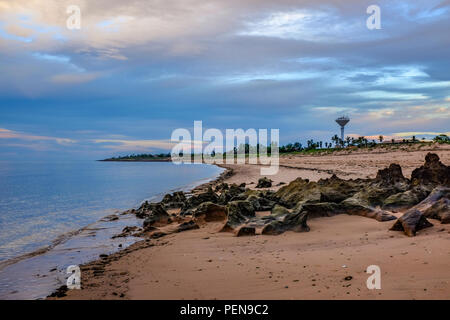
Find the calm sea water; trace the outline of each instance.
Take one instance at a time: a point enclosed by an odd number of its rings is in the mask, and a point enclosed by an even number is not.
[[[125,225],[133,225],[137,221],[127,221],[128,217],[115,222],[99,222],[103,217],[137,206],[145,200],[153,200],[170,191],[187,189],[218,176],[223,170],[214,166],[202,165],[175,165],[171,163],[144,163],[83,161],[63,162],[8,162],[0,161],[0,263],[9,264],[12,259],[53,244],[55,239],[63,235],[87,226],[92,226],[76,236],[68,237],[47,253],[26,259],[21,259],[16,263],[0,269],[0,297],[11,297],[19,293],[19,298],[37,298],[43,295],[42,287],[48,290],[57,283],[52,281],[41,287],[34,285],[33,290],[25,288],[30,281],[40,282],[38,278],[30,278],[32,273],[47,277],[48,268],[56,267],[60,272],[64,272],[64,266],[70,263],[78,264],[97,257],[99,252],[111,252],[117,243],[108,243],[111,233],[120,231]],[[27,290],[34,294],[25,294]],[[114,231],[104,232],[110,229]]]

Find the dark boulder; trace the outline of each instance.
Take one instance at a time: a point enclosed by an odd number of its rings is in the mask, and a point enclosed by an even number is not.
[[[433,153],[428,153],[425,159],[425,164],[419,168],[415,169],[412,173],[411,178],[413,185],[428,185],[437,186],[441,185],[450,187],[450,167],[443,164],[440,160],[438,155]]]
[[[151,212],[147,216],[144,221],[143,225],[145,230],[146,229],[151,226],[158,225],[156,226],[165,225],[172,222],[169,215],[165,209],[159,204],[153,204]]]
[[[193,213],[193,216],[198,219],[201,218],[205,220],[207,222],[214,221],[218,221],[225,220],[227,217],[227,207],[210,202],[206,202],[198,206]]]
[[[255,211],[253,207],[249,201],[234,201],[229,203],[227,207],[228,211],[227,220],[222,230],[223,231],[229,231],[234,230],[238,226],[248,221],[250,218],[255,217]]]
[[[416,232],[421,230],[425,228],[431,227],[433,226],[425,217],[422,212],[414,208],[412,208],[406,212],[403,216],[399,218],[396,222],[391,228],[390,230],[397,231],[403,231],[407,235],[411,237],[416,235]]]
[[[215,192],[220,192],[226,190],[230,189],[229,188],[229,185],[226,183],[220,183],[222,184],[218,184],[215,188]]]
[[[192,196],[185,201],[183,206],[181,210],[182,213],[187,211],[188,209],[192,209],[196,207],[205,202],[208,202],[217,203],[218,199],[218,197],[211,187],[209,187],[207,191],[202,193],[196,194]]]
[[[429,196],[416,206],[414,208],[422,212],[425,217],[440,220],[444,224],[450,223],[450,188],[444,187],[436,187],[430,194]]]
[[[416,186],[409,190],[402,192],[397,193],[390,196],[383,201],[382,208],[386,210],[390,210],[397,209],[395,210],[407,209],[419,203],[427,197],[430,192],[424,188],[420,186]]]
[[[143,219],[150,215],[154,208],[160,205],[161,204],[155,203],[150,203],[147,201],[145,201],[139,208],[133,211],[137,218]]]
[[[308,213],[304,211],[300,211],[298,212],[293,212],[286,215],[282,221],[278,220],[274,220],[265,225],[262,231],[262,235],[278,235],[283,233],[287,231],[302,232],[307,232],[311,230],[307,224]]]
[[[275,206],[276,202],[263,197],[262,197],[255,195],[249,195],[247,199],[252,205],[254,207],[255,211],[267,211],[271,210]]]
[[[403,184],[409,185],[409,180],[404,177],[403,175],[401,166],[397,164],[390,164],[389,168],[382,169],[378,171],[375,180],[377,182],[382,186],[387,186]]]
[[[234,184],[230,184],[227,190],[222,191],[222,192],[218,198],[217,203],[224,205],[229,204],[227,203],[234,200],[232,199],[241,200],[245,200],[246,197],[242,194],[246,192],[245,185],[245,184],[238,185]]]
[[[166,194],[161,202],[164,206],[164,207],[168,209],[175,208],[179,208],[183,206],[185,201],[187,200],[186,197],[184,193],[180,191],[181,192],[175,192],[172,194]]]
[[[256,234],[255,228],[253,227],[242,226],[238,231],[236,235],[237,237],[248,236],[255,236]]]
[[[273,181],[266,177],[265,177],[258,179],[258,183],[256,187],[257,188],[268,188],[272,187],[272,183]]]

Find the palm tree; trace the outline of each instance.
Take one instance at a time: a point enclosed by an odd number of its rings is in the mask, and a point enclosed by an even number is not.
[[[335,135],[330,139],[335,143],[336,147],[339,143],[340,138],[336,135]]]

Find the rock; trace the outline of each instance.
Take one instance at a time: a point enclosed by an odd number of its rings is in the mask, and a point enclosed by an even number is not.
[[[343,201],[339,206],[340,210],[341,210],[345,213],[352,215],[357,215],[375,219],[376,220],[381,222],[393,220],[397,219],[395,216],[388,212],[380,209],[374,208],[369,205],[365,201],[361,201],[357,198],[353,197]]]
[[[383,205],[385,203],[386,199],[396,194],[407,191],[410,187],[410,181],[404,177],[400,166],[396,164],[391,164],[388,168],[379,170],[375,179],[366,181],[360,191],[355,194],[350,198],[343,201],[344,204],[348,206],[350,204],[368,208],[372,208]],[[389,203],[391,206],[395,206],[392,197]]]
[[[67,285],[63,285],[57,289],[51,294],[47,297],[54,298],[59,298],[67,296],[67,294],[66,294],[69,289],[68,289]]]
[[[191,220],[190,221],[184,222],[179,225],[177,229],[177,232],[181,232],[189,230],[199,229],[199,227],[195,221]]]
[[[428,153],[425,159],[425,164],[419,168],[415,169],[412,173],[411,178],[413,185],[428,185],[437,186],[441,185],[450,187],[450,166],[445,166],[439,159],[439,155],[432,153]]]
[[[280,205],[276,204],[273,209],[272,208],[271,214],[275,216],[280,215],[286,215],[290,213],[290,211],[286,208]]]
[[[313,218],[322,217],[329,217],[333,216],[337,214],[343,213],[343,211],[339,205],[332,202],[322,202],[318,203],[299,203],[294,209],[294,211],[305,211],[307,214],[309,219]]]
[[[145,230],[154,225],[165,225],[171,223],[171,220],[169,215],[165,209],[163,208],[161,204],[156,204],[152,206],[152,208],[151,212],[145,219],[143,225]]]
[[[316,187],[320,192],[320,202],[329,202],[338,203],[352,196],[361,189],[362,186],[360,182],[352,180],[344,180],[339,178],[335,175],[331,175],[333,176],[328,179],[321,179],[317,182]]]
[[[222,183],[218,185],[217,185],[215,189],[215,192],[220,192],[226,190],[230,189],[229,188],[229,185],[226,183]]]
[[[450,200],[447,198],[442,198],[432,205],[431,207],[424,211],[424,216],[430,218],[440,220],[442,224],[450,224]]]
[[[147,201],[145,201],[138,209],[133,211],[137,218],[143,219],[149,215],[153,209],[154,206],[159,205],[156,203],[150,203]]]
[[[307,203],[330,202],[338,203],[354,195],[361,190],[366,183],[358,180],[343,180],[333,175],[330,179],[322,179],[317,182],[311,182],[306,179],[298,178],[287,185],[279,189],[274,195],[279,198],[279,203],[289,208],[292,208],[300,202]]]
[[[142,231],[141,228],[140,228],[136,226],[127,226],[121,231],[123,232],[119,234],[112,237],[113,239],[123,237],[133,236],[137,235],[138,232]]]
[[[284,231],[305,232],[311,231],[307,224],[307,220],[308,214],[304,211],[300,211],[298,212],[293,212],[286,215],[282,221],[276,220],[272,221],[265,225],[262,231],[262,235],[276,235],[286,232]]]
[[[256,188],[268,188],[272,187],[272,182],[274,182],[266,177],[263,177],[258,180],[258,184],[257,184]]]
[[[440,220],[444,224],[450,223],[450,188],[444,187],[436,187],[430,194],[429,196],[416,206],[414,208],[422,212],[425,217]]]
[[[254,227],[250,227],[242,226],[238,231],[236,235],[237,237],[248,236],[255,236],[256,234],[255,229]]]
[[[247,199],[252,205],[254,207],[255,211],[267,211],[271,210],[275,206],[276,202],[256,195],[249,195]]]
[[[318,185],[314,182],[310,183],[307,179],[298,178],[287,185],[281,188],[276,192],[276,196],[280,199],[279,202],[282,205],[288,208],[292,208],[299,202],[305,201],[314,202],[320,202],[321,194],[316,185]]]
[[[245,199],[243,195],[242,195],[245,191],[246,193],[245,184],[239,186],[235,184],[229,185],[228,189],[223,191],[220,195],[217,202],[218,203],[222,205],[225,205],[233,199],[237,197],[243,197],[235,200],[243,200]]]
[[[217,221],[225,220],[227,217],[227,207],[212,203],[213,202],[206,202],[198,206],[196,210],[193,212],[193,216],[198,219],[199,218],[203,218],[206,222]]]
[[[399,218],[396,222],[391,228],[390,230],[397,231],[403,231],[407,235],[411,237],[416,235],[416,232],[421,230],[425,228],[431,227],[433,226],[425,217],[422,212],[414,208],[412,208],[406,212],[403,216]]]
[[[249,201],[234,201],[229,203],[227,207],[228,211],[227,220],[221,231],[231,231],[238,226],[246,222],[250,218],[255,217],[255,211],[253,207]]]
[[[210,188],[209,186],[208,191],[202,193],[196,194],[186,200],[181,210],[183,216],[185,212],[196,207],[205,202],[208,202],[217,203],[218,199],[218,197],[211,187]]]
[[[182,207],[184,203],[187,199],[184,193],[180,191],[181,192],[175,192],[172,194],[166,194],[161,202],[164,206],[165,208],[169,209],[174,208],[178,208]]]
[[[409,181],[403,175],[402,170],[400,165],[396,164],[390,164],[390,166],[389,167],[378,171],[375,181],[380,183],[381,185],[388,186],[400,184],[409,184]]]
[[[404,192],[400,192],[392,195],[385,199],[383,202],[382,208],[386,210],[391,210],[395,209],[397,210],[406,209],[411,207],[419,203],[426,198],[429,193],[430,192],[418,186]]]

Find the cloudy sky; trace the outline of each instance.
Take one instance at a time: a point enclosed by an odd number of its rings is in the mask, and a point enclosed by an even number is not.
[[[202,120],[204,128],[279,128],[281,144],[310,139],[327,140],[339,130],[333,119],[345,113],[352,118],[346,133],[369,136],[430,136],[450,130],[450,0],[387,1],[367,0],[176,0],[0,0],[0,158],[5,159],[26,156],[30,158],[62,157],[93,159],[133,152],[152,152],[169,149],[171,133],[176,128],[192,128],[194,120]],[[366,25],[368,6],[374,4],[381,8],[381,30],[369,30]],[[68,30],[67,24],[69,4],[81,8],[81,30]]]

